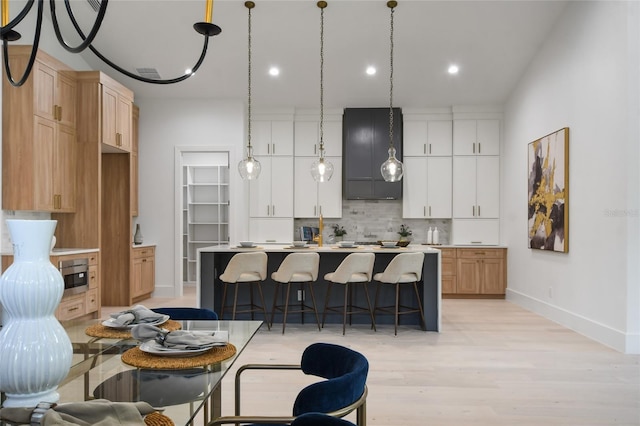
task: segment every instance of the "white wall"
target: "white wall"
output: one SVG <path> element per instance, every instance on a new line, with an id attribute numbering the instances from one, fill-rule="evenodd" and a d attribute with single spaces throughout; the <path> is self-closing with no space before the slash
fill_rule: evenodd
<path id="1" fill-rule="evenodd" d="M 508 268 L 508 298 L 607 345 L 622 351 L 640 353 L 639 210 L 640 180 L 638 176 L 639 154 L 638 106 L 640 98 L 638 87 L 639 2 L 570 2 L 567 8 L 507 103 L 505 110 L 505 135 L 502 159 L 503 241 L 509 247 Z M 527 143 L 563 127 L 570 127 L 569 200 L 569 251 L 566 255 L 527 249 Z"/>
<path id="2" fill-rule="evenodd" d="M 241 232 L 240 228 L 246 228 L 246 196 L 245 183 L 240 179 L 236 167 L 241 158 L 245 132 L 244 104 L 240 101 L 217 101 L 209 99 L 137 99 L 136 103 L 140 108 L 139 153 L 139 215 L 135 223 L 140 223 L 145 243 L 156 243 L 156 297 L 172 297 L 181 295 L 181 283 L 176 280 L 176 269 L 180 264 L 177 257 L 176 235 L 182 231 L 174 226 L 176 215 L 175 190 L 182 192 L 174 178 L 175 149 L 179 146 L 186 147 L 207 146 L 230 150 L 230 200 L 231 239 L 237 240 L 236 233 Z"/>

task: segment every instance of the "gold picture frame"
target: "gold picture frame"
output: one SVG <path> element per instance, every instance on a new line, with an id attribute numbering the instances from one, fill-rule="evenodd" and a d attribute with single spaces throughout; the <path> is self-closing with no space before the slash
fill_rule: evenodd
<path id="1" fill-rule="evenodd" d="M 567 253 L 569 248 L 569 146 L 569 128 L 565 127 L 528 144 L 528 248 Z"/>

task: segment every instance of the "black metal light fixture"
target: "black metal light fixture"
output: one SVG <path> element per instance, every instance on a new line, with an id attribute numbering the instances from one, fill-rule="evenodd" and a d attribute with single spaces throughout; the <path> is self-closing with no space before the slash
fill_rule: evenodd
<path id="1" fill-rule="evenodd" d="M 0 39 L 2 39 L 4 55 L 4 66 L 8 80 L 12 85 L 17 87 L 23 85 L 30 75 L 35 59 L 39 44 L 41 31 L 44 0 L 30 0 L 13 20 L 9 23 L 9 0 L 1 0 L 1 16 Z M 56 36 L 61 46 L 66 50 L 72 53 L 80 53 L 88 48 L 99 58 L 112 68 L 129 77 L 142 82 L 157 84 L 171 84 L 180 82 L 192 76 L 200 67 L 206 55 L 209 37 L 220 34 L 222 28 L 212 23 L 213 5 L 213 0 L 206 0 L 205 13 L 205 21 L 195 23 L 193 27 L 200 34 L 204 35 L 204 43 L 200 57 L 190 71 L 179 77 L 168 79 L 151 79 L 134 74 L 117 65 L 99 52 L 92 44 L 99 30 L 107 10 L 108 0 L 101 0 L 97 16 L 92 28 L 88 35 L 84 34 L 76 20 L 70 4 L 70 0 L 64 0 L 65 10 L 77 33 L 83 41 L 78 46 L 72 47 L 64 40 L 60 30 L 56 12 L 55 0 L 49 1 L 53 26 Z M 32 50 L 27 66 L 22 77 L 16 81 L 11 74 L 8 57 L 8 44 L 21 38 L 21 34 L 14 29 L 29 13 L 35 1 L 38 3 L 36 25 Z"/>
<path id="2" fill-rule="evenodd" d="M 258 178 L 261 170 L 261 166 L 259 161 L 253 157 L 251 141 L 251 100 L 251 73 L 252 65 L 251 56 L 252 52 L 251 47 L 252 43 L 251 34 L 251 10 L 255 7 L 255 3 L 252 1 L 246 1 L 245 6 L 248 10 L 248 92 L 247 127 L 247 148 L 246 157 L 238 163 L 238 170 L 243 180 L 253 180 Z"/>
<path id="3" fill-rule="evenodd" d="M 332 163 L 325 159 L 324 155 L 325 153 L 323 137 L 323 122 L 324 118 L 323 114 L 324 106 L 323 94 L 324 90 L 323 82 L 324 78 L 323 72 L 324 68 L 324 10 L 327 6 L 327 1 L 318 1 L 317 4 L 321 11 L 320 28 L 320 112 L 319 135 L 319 158 L 313 162 L 311 166 L 311 174 L 315 181 L 320 182 L 325 182 L 330 180 L 332 176 L 334 168 Z"/>
<path id="4" fill-rule="evenodd" d="M 394 148 L 393 133 L 393 122 L 394 118 L 393 109 L 393 69 L 394 35 L 394 11 L 398 1 L 392 0 L 387 2 L 387 5 L 390 9 L 390 71 L 389 120 L 389 140 L 390 140 L 388 153 L 389 157 L 381 166 L 381 173 L 385 181 L 390 182 L 396 182 L 401 180 L 403 175 L 403 163 L 396 158 L 396 149 Z"/>

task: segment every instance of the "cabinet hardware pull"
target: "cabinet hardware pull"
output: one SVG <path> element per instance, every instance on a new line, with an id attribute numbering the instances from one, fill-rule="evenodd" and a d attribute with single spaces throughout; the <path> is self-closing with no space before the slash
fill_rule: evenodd
<path id="1" fill-rule="evenodd" d="M 143 264 L 144 263 L 147 262 L 147 259 L 142 259 Z"/>
<path id="2" fill-rule="evenodd" d="M 426 216 L 426 208 L 427 207 L 423 206 L 423 216 Z"/>
<path id="3" fill-rule="evenodd" d="M 275 205 L 272 205 L 272 216 L 275 216 Z"/>
<path id="4" fill-rule="evenodd" d="M 271 144 L 267 144 L 267 153 L 270 154 Z"/>
<path id="5" fill-rule="evenodd" d="M 267 205 L 267 216 L 271 215 L 270 214 L 270 207 L 271 206 Z"/>
<path id="6" fill-rule="evenodd" d="M 476 252 L 473 254 L 478 255 L 484 255 L 487 253 L 483 252 Z"/>
<path id="7" fill-rule="evenodd" d="M 61 121 L 62 121 L 62 106 L 58 106 L 58 120 Z"/>
<path id="8" fill-rule="evenodd" d="M 482 153 L 481 152 L 481 143 L 478 143 L 478 154 Z"/>
<path id="9" fill-rule="evenodd" d="M 317 210 L 316 212 L 317 207 L 315 205 L 314 207 L 314 216 L 318 215 L 317 214 Z"/>
<path id="10" fill-rule="evenodd" d="M 472 153 L 475 154 L 475 143 L 473 143 L 473 146 Z"/>
<path id="11" fill-rule="evenodd" d="M 480 244 L 483 242 L 481 241 L 470 241 L 471 244 Z"/>
<path id="12" fill-rule="evenodd" d="M 429 143 L 429 154 L 431 154 L 432 150 L 432 146 L 431 145 L 433 144 Z"/>
<path id="13" fill-rule="evenodd" d="M 68 308 L 68 312 L 72 312 L 77 310 L 80 308 L 78 307 L 74 307 L 69 309 Z"/>
<path id="14" fill-rule="evenodd" d="M 316 148 L 317 150 L 317 146 L 315 143 L 314 145 L 314 153 L 315 155 L 317 153 Z"/>
<path id="15" fill-rule="evenodd" d="M 429 216 L 431 216 L 431 206 L 429 206 Z"/>
<path id="16" fill-rule="evenodd" d="M 319 212 L 321 216 L 322 214 L 322 206 L 319 206 Z"/>
<path id="17" fill-rule="evenodd" d="M 423 154 L 426 154 L 426 144 L 427 143 L 423 144 Z"/>
<path id="18" fill-rule="evenodd" d="M 472 206 L 472 214 L 475 218 L 475 206 Z"/>
<path id="19" fill-rule="evenodd" d="M 477 209 L 478 211 L 478 216 L 481 216 L 480 209 L 480 207 L 479 204 Z"/>

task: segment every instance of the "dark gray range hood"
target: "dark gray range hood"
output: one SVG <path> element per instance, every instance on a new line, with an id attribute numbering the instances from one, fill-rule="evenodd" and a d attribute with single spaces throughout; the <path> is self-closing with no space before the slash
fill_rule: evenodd
<path id="1" fill-rule="evenodd" d="M 379 167 L 388 159 L 389 137 L 389 108 L 345 108 L 343 118 L 343 195 L 345 199 L 385 200 L 402 199 L 402 181 L 390 183 L 383 180 Z M 400 108 L 394 108 L 394 121 L 393 132 L 397 158 L 402 162 L 402 112 Z"/>

